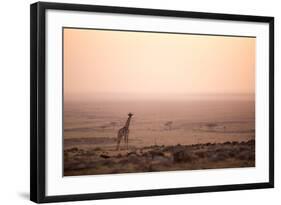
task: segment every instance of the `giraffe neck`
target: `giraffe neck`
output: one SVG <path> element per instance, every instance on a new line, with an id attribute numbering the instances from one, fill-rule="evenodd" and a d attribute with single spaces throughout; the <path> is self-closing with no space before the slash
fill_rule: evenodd
<path id="1" fill-rule="evenodd" d="M 128 118 L 124 127 L 126 127 L 128 130 L 130 123 L 131 117 L 128 117 Z"/>

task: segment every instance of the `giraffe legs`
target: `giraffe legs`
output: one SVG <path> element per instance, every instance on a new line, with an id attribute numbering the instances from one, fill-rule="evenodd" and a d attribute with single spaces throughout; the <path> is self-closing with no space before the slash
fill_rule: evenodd
<path id="1" fill-rule="evenodd" d="M 127 151 L 128 149 L 128 141 L 129 131 L 128 129 L 125 135 L 125 140 Z"/>
<path id="2" fill-rule="evenodd" d="M 116 150 L 118 151 L 120 147 L 120 141 L 121 140 L 117 139 L 117 143 Z"/>
<path id="3" fill-rule="evenodd" d="M 128 151 L 128 135 L 125 135 L 124 139 L 125 141 L 126 148 Z"/>
<path id="4" fill-rule="evenodd" d="M 127 151 L 128 149 L 128 142 L 129 130 L 120 129 L 117 136 L 117 143 L 116 150 L 119 150 L 121 141 L 124 136 L 124 140 Z"/>
<path id="5" fill-rule="evenodd" d="M 118 151 L 120 147 L 120 143 L 123 136 L 120 132 L 118 132 L 117 141 L 116 151 L 117 149 Z"/>

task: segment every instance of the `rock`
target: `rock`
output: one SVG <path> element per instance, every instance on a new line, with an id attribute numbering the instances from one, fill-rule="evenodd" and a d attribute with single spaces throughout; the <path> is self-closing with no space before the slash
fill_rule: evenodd
<path id="1" fill-rule="evenodd" d="M 133 155 L 128 157 L 128 161 L 129 163 L 138 164 L 140 160 L 139 157 Z"/>
<path id="2" fill-rule="evenodd" d="M 116 157 L 117 158 L 122 158 L 122 154 L 119 153 Z"/>
<path id="3" fill-rule="evenodd" d="M 93 151 L 99 151 L 103 150 L 99 147 L 97 147 L 93 149 L 95 150 Z"/>
<path id="4" fill-rule="evenodd" d="M 237 152 L 231 151 L 229 151 L 228 154 L 229 157 L 231 158 L 235 157 L 236 153 Z"/>
<path id="5" fill-rule="evenodd" d="M 178 163 L 187 162 L 191 162 L 193 161 L 193 157 L 191 153 L 189 151 L 185 150 L 180 150 L 182 151 L 177 151 L 173 153 L 173 158 L 174 162 Z"/>
<path id="6" fill-rule="evenodd" d="M 152 158 L 152 156 L 150 152 L 144 152 L 142 155 L 142 157 L 148 158 Z"/>
<path id="7" fill-rule="evenodd" d="M 156 156 L 158 156 L 164 157 L 165 156 L 163 152 L 158 150 L 153 150 L 149 152 L 153 160 Z"/>
<path id="8" fill-rule="evenodd" d="M 111 157 L 109 155 L 102 154 L 99 156 L 106 159 Z"/>
<path id="9" fill-rule="evenodd" d="M 238 145 L 239 143 L 236 141 L 234 141 L 230 144 L 234 145 Z"/>
<path id="10" fill-rule="evenodd" d="M 229 155 L 228 157 L 227 153 L 220 152 L 218 153 L 214 153 L 211 155 L 210 156 L 210 161 L 215 162 L 220 162 L 225 160 L 229 158 Z"/>
<path id="11" fill-rule="evenodd" d="M 97 153 L 93 150 L 89 150 L 84 153 L 84 154 L 88 156 L 95 156 L 96 154 Z"/>
<path id="12" fill-rule="evenodd" d="M 248 145 L 255 145 L 255 140 L 248 140 L 250 141 L 246 142 Z"/>
<path id="13" fill-rule="evenodd" d="M 79 149 L 76 147 L 69 149 L 66 151 L 71 152 L 77 152 Z"/>
<path id="14" fill-rule="evenodd" d="M 158 163 L 162 164 L 166 162 L 170 162 L 170 159 L 166 157 L 162 156 L 156 156 L 153 158 L 153 162 L 160 164 Z"/>
<path id="15" fill-rule="evenodd" d="M 186 150 L 185 149 L 185 147 L 179 144 L 175 145 L 177 146 L 172 147 L 172 151 L 175 153 L 178 152 Z"/>
<path id="16" fill-rule="evenodd" d="M 68 152 L 64 152 L 64 158 L 68 158 L 69 157 L 69 153 Z"/>
<path id="17" fill-rule="evenodd" d="M 196 152 L 196 155 L 200 158 L 205 158 L 206 156 L 206 152 L 202 151 L 198 152 Z"/>
<path id="18" fill-rule="evenodd" d="M 126 155 L 129 156 L 136 156 L 138 154 L 134 151 L 132 152 L 130 152 Z"/>

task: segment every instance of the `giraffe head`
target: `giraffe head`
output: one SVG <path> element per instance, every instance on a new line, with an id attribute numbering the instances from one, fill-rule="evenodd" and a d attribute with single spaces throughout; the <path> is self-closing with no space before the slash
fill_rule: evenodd
<path id="1" fill-rule="evenodd" d="M 133 115 L 134 114 L 130 113 L 127 115 L 131 118 Z"/>

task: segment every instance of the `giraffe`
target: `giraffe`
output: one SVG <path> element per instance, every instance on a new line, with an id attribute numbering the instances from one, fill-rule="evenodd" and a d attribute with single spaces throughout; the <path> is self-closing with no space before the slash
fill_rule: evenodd
<path id="1" fill-rule="evenodd" d="M 129 128 L 131 118 L 133 115 L 134 114 L 130 113 L 127 115 L 129 116 L 126 122 L 125 126 L 120 129 L 119 130 L 117 136 L 117 145 L 116 150 L 119 150 L 120 143 L 122 139 L 123 136 L 125 141 L 126 147 L 128 150 L 128 144 Z"/>

